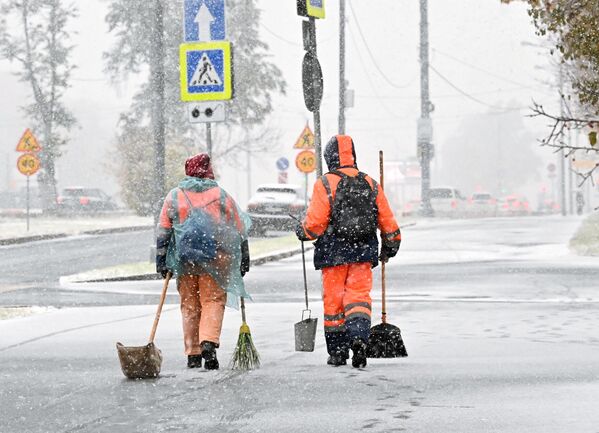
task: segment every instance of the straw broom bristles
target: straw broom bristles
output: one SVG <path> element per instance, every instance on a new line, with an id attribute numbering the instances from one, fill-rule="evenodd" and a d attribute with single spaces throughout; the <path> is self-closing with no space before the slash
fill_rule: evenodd
<path id="1" fill-rule="evenodd" d="M 231 362 L 231 367 L 233 370 L 246 371 L 259 368 L 260 366 L 260 357 L 253 343 L 253 342 L 249 327 L 244 321 L 240 328 L 240 332 L 236 347 Z"/>

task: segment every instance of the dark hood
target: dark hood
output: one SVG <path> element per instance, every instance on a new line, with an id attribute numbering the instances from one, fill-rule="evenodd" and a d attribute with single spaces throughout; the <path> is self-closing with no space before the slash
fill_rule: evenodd
<path id="1" fill-rule="evenodd" d="M 342 168 L 357 168 L 356 155 L 353 141 L 351 137 L 347 135 L 336 135 L 329 140 L 324 152 L 324 158 L 329 171 L 333 171 Z"/>

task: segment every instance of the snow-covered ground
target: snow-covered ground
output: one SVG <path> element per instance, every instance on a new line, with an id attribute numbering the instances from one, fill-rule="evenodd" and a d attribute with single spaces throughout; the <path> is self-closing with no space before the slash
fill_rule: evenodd
<path id="1" fill-rule="evenodd" d="M 57 299 L 91 299 L 105 307 L 63 308 L 0 322 L 0 432 L 88 431 L 93 432 L 201 431 L 228 432 L 519 432 L 597 432 L 596 398 L 599 393 L 599 298 L 596 293 L 599 262 L 573 255 L 565 245 L 581 221 L 577 219 L 523 218 L 487 220 L 426 222 L 405 230 L 401 254 L 388 268 L 390 297 L 388 321 L 401 327 L 410 357 L 403 359 L 371 360 L 365 370 L 328 366 L 320 322 L 315 353 L 294 352 L 293 323 L 301 319 L 301 261 L 299 256 L 254 268 L 246 278 L 257 302 L 248 304 L 248 322 L 262 359 L 262 368 L 245 374 L 235 373 L 226 368 L 237 338 L 241 318 L 236 310 L 227 310 L 219 354 L 221 371 L 186 370 L 177 300 L 173 286 L 155 340 L 165 356 L 161 379 L 131 382 L 122 377 L 114 344 L 119 340 L 127 345 L 144 344 L 152 322 L 154 305 L 118 305 L 141 294 L 157 298 L 161 282 L 118 283 L 65 287 Z M 322 307 L 318 301 L 319 273 L 309 271 L 313 315 L 322 318 Z M 378 275 L 375 282 L 374 323 L 379 316 Z"/>

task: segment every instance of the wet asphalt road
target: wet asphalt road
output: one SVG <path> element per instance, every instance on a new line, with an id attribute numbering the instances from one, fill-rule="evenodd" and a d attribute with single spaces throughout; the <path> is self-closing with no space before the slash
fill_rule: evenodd
<path id="1" fill-rule="evenodd" d="M 453 221 L 425 221 L 405 230 L 401 254 L 388 266 L 389 322 L 400 325 L 410 356 L 400 360 L 373 360 L 363 372 L 347 367 L 334 369 L 325 365 L 326 353 L 320 328 L 315 353 L 294 353 L 292 331 L 301 311 L 301 259 L 297 257 L 253 268 L 246 281 L 257 302 L 248 305 L 249 323 L 263 362 L 262 369 L 248 374 L 233 374 L 224 367 L 218 374 L 186 369 L 181 351 L 180 315 L 175 304 L 165 307 L 157 341 L 165 356 L 162 379 L 133 383 L 122 378 L 113 348 L 116 339 L 132 344 L 144 341 L 155 307 L 134 305 L 155 302 L 160 289 L 160 281 L 68 286 L 60 290 L 69 302 L 52 291 L 46 300 L 57 305 L 123 305 L 105 308 L 67 308 L 0 323 L 0 432 L 165 432 L 169 431 L 268 432 L 436 432 L 477 433 L 483 432 L 528 433 L 599 432 L 599 417 L 595 404 L 599 393 L 599 292 L 599 259 L 572 256 L 566 245 L 580 220 L 547 217 Z M 227 309 L 219 357 L 224 363 L 230 358 L 239 327 L 239 312 Z M 318 273 L 309 270 L 309 283 L 315 316 L 321 317 Z M 32 294 L 25 289 L 2 293 L 0 300 L 19 294 Z M 374 322 L 380 310 L 375 295 Z M 377 271 L 374 292 L 380 287 Z M 168 301 L 177 303 L 175 294 Z"/>

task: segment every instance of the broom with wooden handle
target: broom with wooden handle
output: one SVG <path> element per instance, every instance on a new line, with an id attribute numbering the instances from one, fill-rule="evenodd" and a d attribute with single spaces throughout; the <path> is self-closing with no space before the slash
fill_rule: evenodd
<path id="1" fill-rule="evenodd" d="M 382 310 L 382 314 L 381 323 L 371 328 L 370 335 L 367 347 L 367 356 L 371 358 L 387 358 L 404 357 L 408 356 L 401 334 L 400 328 L 394 325 L 387 323 L 386 298 L 386 263 L 382 260 L 381 265 Z M 379 151 L 380 184 L 382 189 L 384 189 L 384 162 L 383 151 Z"/>
<path id="2" fill-rule="evenodd" d="M 232 369 L 235 370 L 246 371 L 256 369 L 260 367 L 260 358 L 257 350 L 254 346 L 249 326 L 247 325 L 246 318 L 244 297 L 240 298 L 242 318 L 242 322 L 236 347 L 230 364 Z"/>

